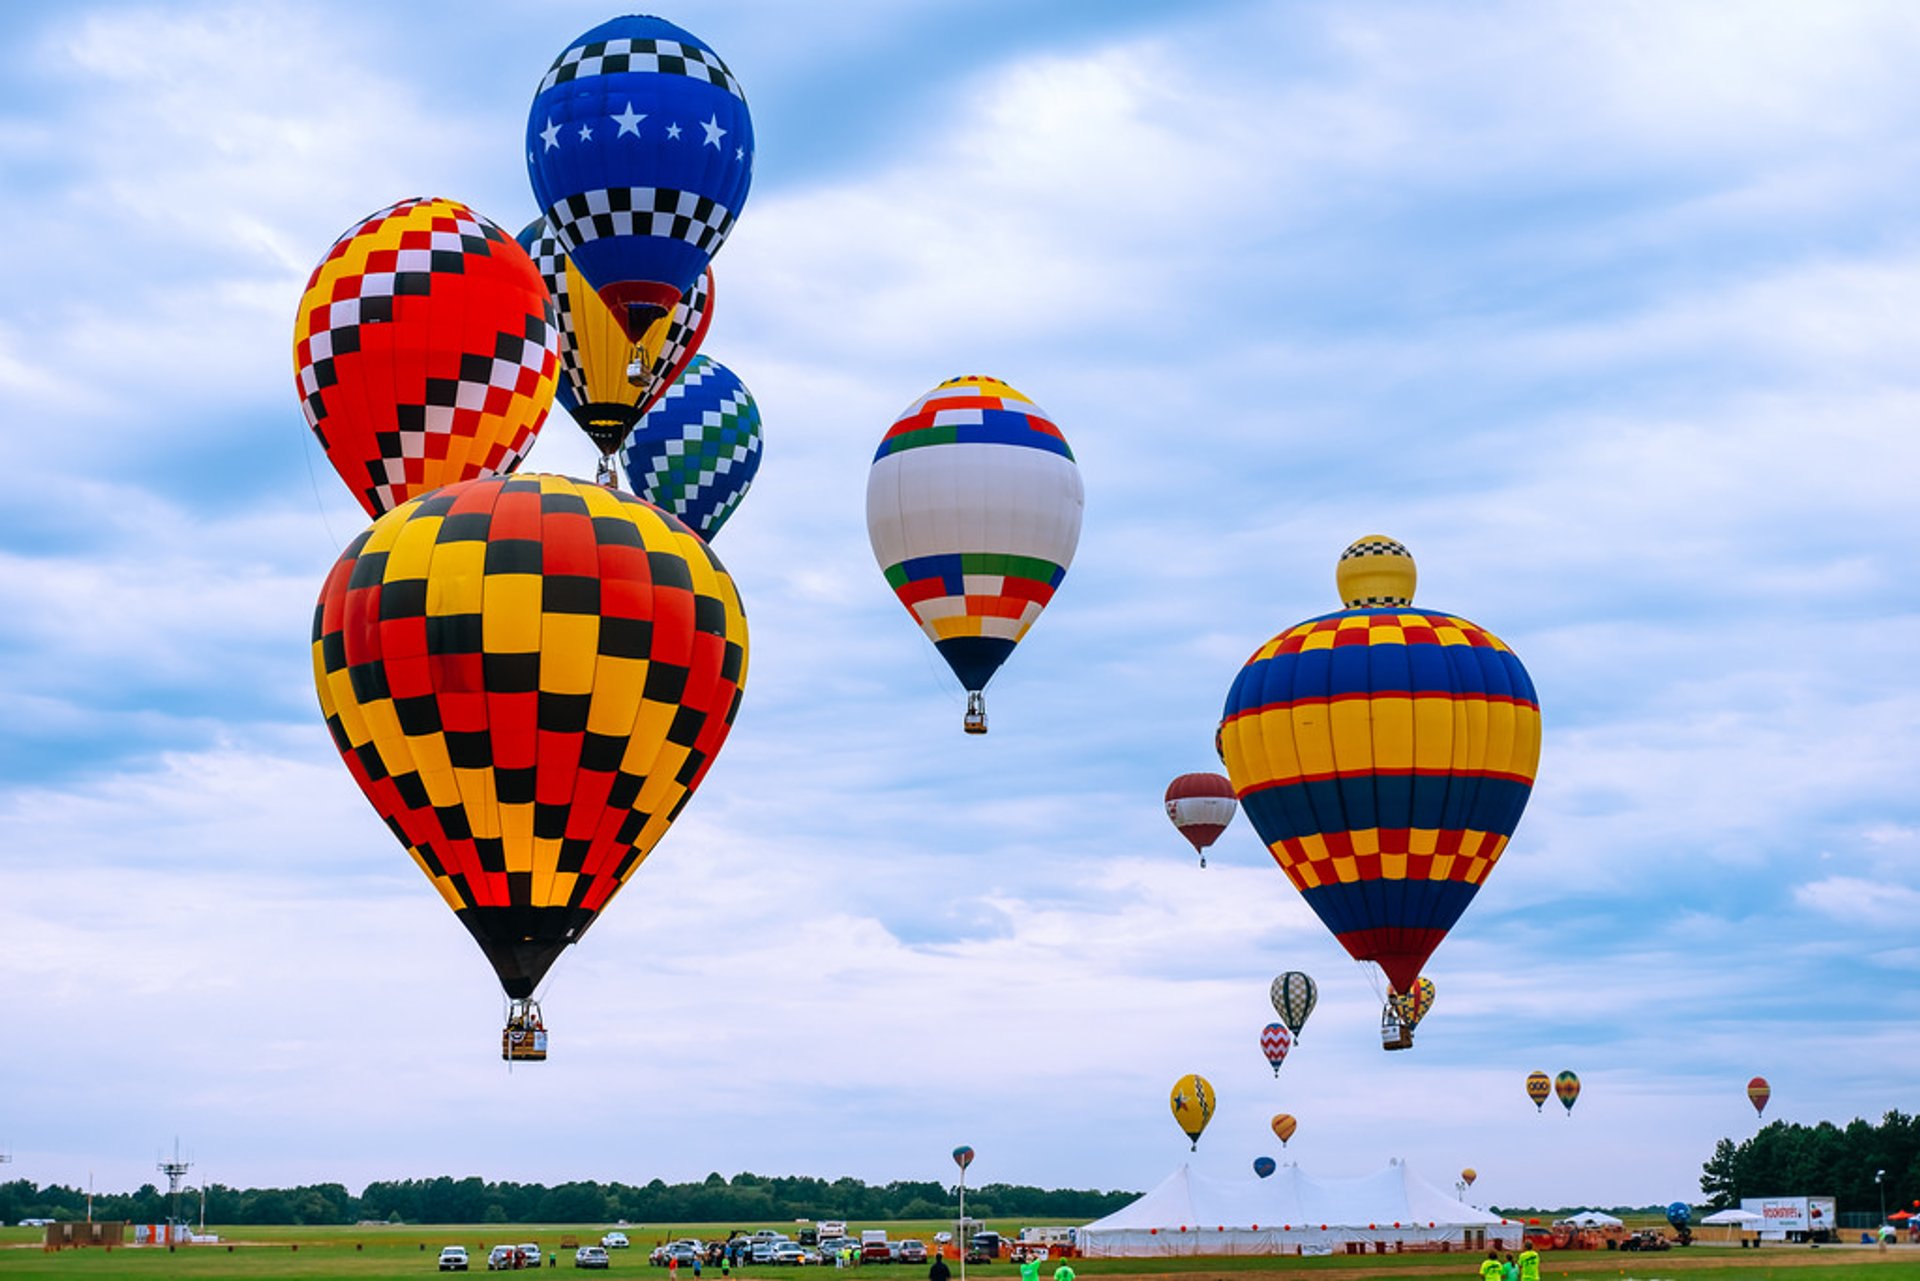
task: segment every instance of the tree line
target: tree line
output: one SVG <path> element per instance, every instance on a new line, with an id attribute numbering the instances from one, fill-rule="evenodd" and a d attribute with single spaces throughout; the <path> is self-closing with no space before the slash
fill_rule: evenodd
<path id="1" fill-rule="evenodd" d="M 1786 1196 L 1834 1196 L 1839 1210 L 1880 1212 L 1883 1189 L 1885 1211 L 1912 1210 L 1920 1195 L 1920 1119 L 1895 1110 L 1887 1112 L 1878 1126 L 1857 1118 L 1843 1127 L 1824 1121 L 1811 1126 L 1778 1121 L 1767 1125 L 1739 1145 L 1723 1137 L 1704 1165 L 1700 1185 L 1714 1210 L 1736 1206 L 1742 1198 Z M 1884 1171 L 1884 1185 L 1875 1182 L 1878 1171 Z"/>
<path id="2" fill-rule="evenodd" d="M 944 1219 L 957 1213 L 957 1191 L 934 1181 L 897 1181 L 875 1186 L 853 1178 L 767 1177 L 742 1172 L 729 1180 L 714 1172 L 700 1182 L 672 1184 L 656 1179 L 644 1185 L 574 1181 L 555 1186 L 447 1177 L 372 1182 L 356 1197 L 342 1183 L 240 1189 L 213 1182 L 205 1187 L 205 1222 L 226 1225 L 329 1225 L 365 1221 L 462 1224 L 631 1222 L 636 1224 L 733 1223 L 746 1227 L 804 1219 L 841 1219 L 853 1222 Z M 1101 1217 L 1136 1198 L 1138 1192 L 1055 1189 L 997 1183 L 967 1189 L 969 1216 L 1077 1224 Z M 0 1184 L 0 1223 L 30 1217 L 77 1219 L 86 1214 L 87 1194 L 81 1189 L 20 1179 Z M 95 1194 L 92 1213 L 96 1219 L 160 1222 L 169 1215 L 168 1194 L 149 1183 L 130 1193 Z M 197 1189 L 180 1197 L 181 1217 L 197 1221 L 202 1209 Z"/>

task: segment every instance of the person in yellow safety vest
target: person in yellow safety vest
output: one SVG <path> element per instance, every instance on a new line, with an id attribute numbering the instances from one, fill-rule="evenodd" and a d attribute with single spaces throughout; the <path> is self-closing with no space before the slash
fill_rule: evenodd
<path id="1" fill-rule="evenodd" d="M 1482 1281 L 1503 1281 L 1504 1269 L 1497 1251 L 1489 1251 L 1487 1259 L 1480 1264 L 1479 1271 Z"/>
<path id="2" fill-rule="evenodd" d="M 1518 1257 L 1519 1276 L 1521 1281 L 1540 1281 L 1540 1258 L 1538 1252 L 1528 1243 Z"/>

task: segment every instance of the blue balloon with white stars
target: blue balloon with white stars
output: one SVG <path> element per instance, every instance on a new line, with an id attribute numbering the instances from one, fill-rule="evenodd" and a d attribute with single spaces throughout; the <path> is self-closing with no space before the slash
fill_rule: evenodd
<path id="1" fill-rule="evenodd" d="M 729 234 L 750 188 L 754 149 L 751 117 L 739 84 L 717 54 L 686 30 L 655 16 L 626 16 L 601 24 L 574 40 L 549 68 L 530 107 L 526 143 L 530 179 L 539 206 L 579 272 L 611 307 L 635 342 L 694 285 Z"/>

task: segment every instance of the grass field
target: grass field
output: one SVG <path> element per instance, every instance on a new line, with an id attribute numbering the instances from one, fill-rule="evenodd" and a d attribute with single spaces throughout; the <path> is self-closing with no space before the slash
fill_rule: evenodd
<path id="1" fill-rule="evenodd" d="M 294 1227 L 217 1228 L 222 1244 L 181 1248 L 172 1253 L 154 1248 L 78 1249 L 51 1254 L 41 1250 L 39 1230 L 0 1228 L 0 1276 L 12 1279 L 133 1277 L 176 1278 L 180 1281 L 270 1281 L 277 1278 L 419 1278 L 434 1274 L 442 1245 L 465 1244 L 482 1274 L 490 1246 L 532 1241 L 551 1253 L 569 1232 L 583 1244 L 596 1243 L 608 1224 L 593 1225 Z M 1861 1281 L 1862 1271 L 1872 1269 L 1871 1281 L 1920 1281 L 1920 1247 L 1902 1246 L 1887 1252 L 1849 1247 L 1770 1247 L 1761 1251 L 1698 1245 L 1692 1249 L 1648 1256 L 1579 1251 L 1543 1255 L 1543 1281 L 1569 1277 L 1634 1281 L 1670 1281 L 1687 1273 L 1702 1273 L 1704 1281 Z M 1150 1260 L 1074 1260 L 1080 1277 L 1175 1277 L 1182 1281 L 1255 1281 L 1262 1276 L 1300 1281 L 1365 1281 L 1369 1278 L 1451 1277 L 1458 1281 L 1477 1281 L 1475 1255 L 1410 1254 L 1313 1258 L 1205 1258 Z M 646 1252 L 656 1241 L 688 1236 L 707 1239 L 762 1225 L 741 1223 L 628 1227 L 633 1249 L 615 1252 L 609 1274 L 665 1281 L 665 1273 L 646 1264 Z M 760 1267 L 735 1272 L 749 1281 L 830 1281 L 833 1270 Z M 867 1265 L 857 1272 L 858 1281 L 923 1281 L 925 1266 Z M 1018 1281 L 1018 1268 L 1002 1263 L 969 1266 L 968 1275 L 987 1281 Z M 931 1239 L 939 1223 L 887 1224 L 891 1237 Z M 544 1274 L 576 1276 L 569 1250 Z"/>

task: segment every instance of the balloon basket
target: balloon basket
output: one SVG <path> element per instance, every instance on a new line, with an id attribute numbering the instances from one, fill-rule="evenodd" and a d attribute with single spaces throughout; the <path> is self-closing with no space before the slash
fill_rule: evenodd
<path id="1" fill-rule="evenodd" d="M 987 725 L 983 693 L 978 691 L 969 692 L 967 708 L 963 722 L 964 731 L 968 734 L 984 735 L 987 731 Z"/>
<path id="2" fill-rule="evenodd" d="M 510 1062 L 538 1062 L 546 1060 L 548 1049 L 547 1034 L 538 1005 L 530 1000 L 513 1002 L 506 1025 L 502 1032 L 501 1053 L 503 1060 Z"/>
<path id="3" fill-rule="evenodd" d="M 1381 1024 L 1382 1048 L 1387 1051 L 1404 1050 L 1412 1047 L 1413 1042 L 1413 1028 L 1402 1021 L 1401 1016 L 1390 1001 L 1383 1009 Z"/>

